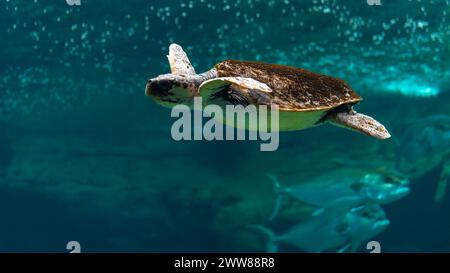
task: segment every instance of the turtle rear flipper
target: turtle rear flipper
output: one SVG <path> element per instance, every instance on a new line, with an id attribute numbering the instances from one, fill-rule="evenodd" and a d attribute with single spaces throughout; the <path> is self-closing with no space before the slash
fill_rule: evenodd
<path id="1" fill-rule="evenodd" d="M 333 124 L 342 127 L 362 133 L 369 136 L 374 137 L 378 139 L 386 139 L 391 137 L 391 136 L 385 127 L 380 123 L 371 117 L 363 114 L 358 113 L 353 110 L 349 110 L 351 111 L 346 111 L 331 113 L 327 116 L 327 120 Z"/>

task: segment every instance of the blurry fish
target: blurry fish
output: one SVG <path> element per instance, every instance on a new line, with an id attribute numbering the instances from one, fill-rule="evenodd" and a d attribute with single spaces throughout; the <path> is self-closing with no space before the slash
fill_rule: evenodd
<path id="1" fill-rule="evenodd" d="M 352 188 L 356 189 L 357 193 L 362 196 L 365 201 L 373 202 L 379 204 L 386 204 L 394 202 L 406 196 L 410 192 L 409 181 L 407 178 L 392 175 L 377 173 L 367 173 L 358 183 L 352 184 Z M 356 185 L 360 185 L 360 189 L 358 190 Z"/>
<path id="2" fill-rule="evenodd" d="M 350 252 L 354 252 L 358 249 L 362 242 L 368 241 L 382 232 L 387 229 L 390 223 L 390 220 L 388 220 L 384 211 L 379 205 L 375 204 L 366 204 L 352 209 L 350 213 L 347 214 L 347 219 L 349 223 L 350 229 L 349 231 L 351 239 L 351 243 L 347 245 L 345 250 L 350 250 Z"/>
<path id="3" fill-rule="evenodd" d="M 320 212 L 325 208 L 329 208 L 339 203 L 341 206 L 345 203 L 349 208 L 363 202 L 369 202 L 379 204 L 385 204 L 393 202 L 406 196 L 410 192 L 409 181 L 400 177 L 379 173 L 354 174 L 348 173 L 345 170 L 321 176 L 314 180 L 287 187 L 282 187 L 276 177 L 272 175 L 268 175 L 275 185 L 275 189 L 277 196 L 274 210 L 270 218 L 271 221 L 276 217 L 283 203 L 284 197 L 288 196 L 292 198 L 317 207 L 320 209 L 315 214 Z"/>
<path id="4" fill-rule="evenodd" d="M 397 151 L 397 160 L 396 165 L 397 169 L 410 177 L 418 177 L 439 166 L 441 167 L 441 177 L 436 190 L 435 199 L 437 205 L 444 199 L 448 181 L 450 177 L 450 116 L 442 115 L 437 115 L 429 117 L 417 122 L 406 130 L 399 142 L 400 144 Z"/>
<path id="5" fill-rule="evenodd" d="M 260 225 L 254 225 L 249 227 L 257 230 L 266 236 L 268 241 L 266 250 L 269 252 L 277 252 L 279 243 L 287 244 L 298 248 L 306 252 L 318 253 L 337 249 L 337 252 L 352 252 L 356 251 L 362 242 L 369 240 L 386 229 L 390 223 L 380 205 L 368 204 L 352 208 L 338 207 L 327 210 L 318 216 L 314 216 L 305 221 L 294 226 L 285 233 L 281 235 L 276 235 L 267 227 Z"/>

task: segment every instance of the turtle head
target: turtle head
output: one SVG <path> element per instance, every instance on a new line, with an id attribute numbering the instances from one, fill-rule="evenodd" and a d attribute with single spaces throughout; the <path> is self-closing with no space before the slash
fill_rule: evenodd
<path id="1" fill-rule="evenodd" d="M 197 91 L 198 87 L 195 83 L 192 78 L 181 75 L 171 74 L 164 74 L 154 78 L 148 80 L 145 90 L 145 94 L 152 97 L 157 103 L 168 107 L 172 107 L 178 104 L 188 104 L 191 102 Z"/>
<path id="2" fill-rule="evenodd" d="M 148 80 L 145 90 L 145 94 L 152 97 L 157 103 L 168 107 L 172 107 L 178 104 L 183 104 L 191 106 L 193 102 L 193 98 L 199 94 L 198 90 L 202 82 L 217 76 L 215 69 L 206 72 L 199 75 L 197 75 L 194 69 L 182 47 L 176 44 L 171 44 L 169 48 L 169 53 L 168 57 L 171 73 L 160 75 L 158 77 Z"/>

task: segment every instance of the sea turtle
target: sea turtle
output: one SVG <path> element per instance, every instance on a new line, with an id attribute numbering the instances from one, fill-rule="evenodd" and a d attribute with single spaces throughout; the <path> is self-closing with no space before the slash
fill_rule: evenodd
<path id="1" fill-rule="evenodd" d="M 164 106 L 172 107 L 178 104 L 192 105 L 195 97 L 201 96 L 205 105 L 230 105 L 265 105 L 279 108 L 279 131 L 286 131 L 299 130 L 319 125 L 326 122 L 349 129 L 380 139 L 386 139 L 391 136 L 384 126 L 371 117 L 356 112 L 352 107 L 363 99 L 354 92 L 348 84 L 343 80 L 293 67 L 259 62 L 228 60 L 218 63 L 210 70 L 201 74 L 196 73 L 182 47 L 176 44 L 170 44 L 168 58 L 172 73 L 161 75 L 148 81 L 145 91 L 146 95 L 154 98 L 156 102 Z"/>

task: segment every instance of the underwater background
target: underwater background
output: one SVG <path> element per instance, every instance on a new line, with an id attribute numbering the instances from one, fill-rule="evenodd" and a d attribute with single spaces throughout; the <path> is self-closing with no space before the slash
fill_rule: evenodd
<path id="1" fill-rule="evenodd" d="M 382 252 L 450 252 L 450 198 L 444 189 L 436 201 L 436 190 L 450 175 L 450 0 L 381 0 L 381 6 L 374 1 L 311 0 L 80 0 L 80 6 L 64 0 L 0 0 L 0 252 L 68 252 L 65 245 L 70 241 L 79 241 L 84 252 L 265 252 L 265 238 L 247 225 L 263 224 L 279 235 L 311 216 L 307 205 L 292 201 L 284 204 L 276 220 L 268 221 L 277 200 L 270 174 L 276 176 L 283 185 L 295 185 L 317 180 L 317 195 L 321 192 L 320 176 L 327 174 L 338 183 L 341 179 L 371 173 L 403 177 L 410 181 L 410 193 L 404 198 L 382 206 L 391 224 L 386 230 L 370 239 L 381 243 Z M 328 125 L 296 132 L 280 133 L 280 148 L 274 152 L 260 152 L 258 141 L 174 141 L 169 133 L 173 121 L 169 109 L 161 107 L 143 94 L 148 79 L 170 71 L 166 57 L 169 44 L 174 42 L 183 46 L 197 72 L 208 71 L 214 64 L 227 59 L 253 60 L 295 66 L 344 79 L 365 99 L 355 110 L 375 117 L 389 129 L 393 137 L 385 142 Z M 299 248 L 281 243 L 279 252 L 302 252 Z M 368 252 L 363 241 L 357 252 Z"/>

